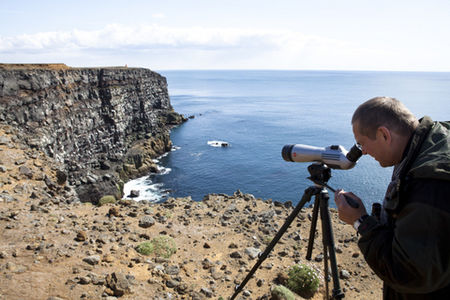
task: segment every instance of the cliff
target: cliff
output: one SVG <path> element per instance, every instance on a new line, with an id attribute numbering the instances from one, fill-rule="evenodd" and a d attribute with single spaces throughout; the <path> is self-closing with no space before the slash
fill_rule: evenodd
<path id="1" fill-rule="evenodd" d="M 105 68 L 71 68 L 63 64 L 26 65 L 12 64 L 0 64 L 0 122 L 11 126 L 17 130 L 16 138 L 28 148 L 42 151 L 59 165 L 57 174 L 60 185 L 67 180 L 70 186 L 74 187 L 81 202 L 96 202 L 102 195 L 111 194 L 120 199 L 124 181 L 131 177 L 143 175 L 156 168 L 151 159 L 171 149 L 169 135 L 170 127 L 184 121 L 183 117 L 174 112 L 169 99 L 166 78 L 148 69 L 119 67 Z"/>

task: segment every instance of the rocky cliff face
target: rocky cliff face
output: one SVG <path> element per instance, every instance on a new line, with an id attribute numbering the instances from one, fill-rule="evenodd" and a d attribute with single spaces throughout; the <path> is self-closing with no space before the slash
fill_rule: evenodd
<path id="1" fill-rule="evenodd" d="M 173 111 L 168 95 L 166 78 L 148 69 L 134 68 L 70 68 L 64 65 L 0 65 L 0 122 L 10 125 L 19 130 L 19 137 L 25 145 L 42 151 L 60 164 L 59 179 L 63 183 L 66 179 L 70 185 L 74 186 L 81 201 L 96 202 L 103 195 L 112 194 L 120 198 L 122 182 L 129 177 L 142 175 L 155 168 L 151 159 L 171 149 L 171 143 L 169 137 L 170 126 L 180 123 L 185 119 Z"/>

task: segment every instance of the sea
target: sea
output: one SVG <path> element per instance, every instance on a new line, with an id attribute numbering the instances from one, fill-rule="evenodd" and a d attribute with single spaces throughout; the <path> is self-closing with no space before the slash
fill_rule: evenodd
<path id="1" fill-rule="evenodd" d="M 283 146 L 290 144 L 301 144 L 319 147 L 340 145 L 348 150 L 355 144 L 351 124 L 352 114 L 360 103 L 377 96 L 390 96 L 399 99 L 418 117 L 429 116 L 434 120 L 450 120 L 450 73 L 434 72 L 317 71 L 232 70 L 200 71 L 157 71 L 167 78 L 170 99 L 174 110 L 190 118 L 187 122 L 171 130 L 172 150 L 156 160 L 160 171 L 125 183 L 125 199 L 131 190 L 140 190 L 140 195 L 134 200 L 164 201 L 169 197 L 190 197 L 198 202 L 209 194 L 232 194 L 239 190 L 265 200 L 298 203 L 307 188 L 313 184 L 309 179 L 308 166 L 314 162 L 290 162 L 283 160 L 281 153 Z M 371 203 L 382 202 L 393 168 L 383 168 L 370 156 L 364 155 L 351 170 L 331 169 L 330 187 L 353 192 L 361 198 L 369 209 Z M 330 199 L 335 196 L 329 189 Z M 330 201 L 330 206 L 335 206 L 334 201 Z"/>

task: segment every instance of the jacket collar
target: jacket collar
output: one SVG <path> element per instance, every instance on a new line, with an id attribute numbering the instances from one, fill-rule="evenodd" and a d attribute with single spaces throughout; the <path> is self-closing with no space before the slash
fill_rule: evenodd
<path id="1" fill-rule="evenodd" d="M 386 193 L 383 203 L 384 208 L 388 211 L 395 212 L 399 205 L 400 190 L 406 174 L 419 153 L 420 147 L 426 137 L 432 126 L 433 122 L 431 118 L 425 116 L 419 120 L 419 125 L 414 132 L 408 143 L 408 144 L 405 148 L 402 161 L 394 167 L 393 173 L 392 177 L 391 182 L 388 187 Z"/>

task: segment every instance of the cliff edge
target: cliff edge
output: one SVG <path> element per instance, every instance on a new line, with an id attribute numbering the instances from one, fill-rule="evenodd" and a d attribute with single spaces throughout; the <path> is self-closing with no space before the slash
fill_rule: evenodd
<path id="1" fill-rule="evenodd" d="M 12 126 L 16 131 L 16 137 L 24 146 L 44 153 L 59 164 L 58 180 L 61 184 L 66 181 L 75 188 L 79 201 L 96 203 L 102 196 L 108 194 L 121 198 L 123 184 L 128 178 L 143 175 L 156 168 L 152 159 L 170 150 L 171 146 L 169 131 L 171 126 L 179 124 L 186 119 L 174 112 L 169 99 L 166 78 L 148 69 L 119 67 L 99 68 L 72 68 L 62 64 L 0 64 L 0 123 Z"/>

